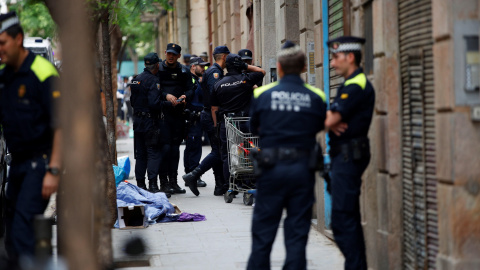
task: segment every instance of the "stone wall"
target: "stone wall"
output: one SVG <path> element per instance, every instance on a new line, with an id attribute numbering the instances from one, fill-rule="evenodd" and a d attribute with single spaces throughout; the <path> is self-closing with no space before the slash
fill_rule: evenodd
<path id="1" fill-rule="evenodd" d="M 455 23 L 469 21 L 480 21 L 480 4 L 475 0 L 456 1 L 452 0 L 438 0 L 433 6 L 434 70 L 436 92 L 435 107 L 437 111 L 436 124 L 437 164 L 439 223 L 440 247 L 437 262 L 438 269 L 480 269 L 480 259 L 478 255 L 480 251 L 480 172 L 478 168 L 480 162 L 480 123 L 470 120 L 470 106 L 458 106 L 455 97 L 455 91 L 465 91 L 456 87 L 456 82 L 464 78 L 454 76 L 454 64 L 455 53 L 462 48 L 455 47 Z M 480 95 L 477 100 L 480 104 Z"/>
<path id="2" fill-rule="evenodd" d="M 457 88 L 454 63 L 456 47 L 454 38 L 456 21 L 480 21 L 480 5 L 477 0 L 432 0 L 433 21 L 436 128 L 436 158 L 438 185 L 438 209 L 440 249 L 438 260 L 438 269 L 480 269 L 478 254 L 480 247 L 480 172 L 480 123 L 470 121 L 470 106 L 457 105 L 455 92 L 463 90 Z M 362 220 L 366 242 L 369 269 L 402 269 L 403 244 L 402 171 L 401 93 L 398 16 L 398 0 L 344 0 L 344 11 L 345 21 L 349 27 L 344 32 L 359 36 L 365 36 L 365 8 L 371 4 L 373 25 L 373 72 L 368 75 L 376 90 L 375 110 L 370 132 L 372 159 L 363 179 L 361 202 Z M 313 70 L 315 82 L 308 72 L 301 75 L 306 81 L 320 88 L 324 87 L 323 72 L 326 67 L 323 62 L 323 27 L 322 0 L 189 0 L 190 29 L 188 33 L 190 52 L 198 54 L 204 51 L 209 51 L 219 45 L 228 45 L 232 53 L 247 47 L 254 52 L 254 63 L 266 69 L 265 83 L 270 82 L 276 71 L 276 55 L 278 50 L 287 39 L 298 43 L 306 53 L 310 43 L 314 44 Z M 182 20 L 178 14 L 174 16 L 170 13 L 160 18 L 160 39 L 162 48 L 180 34 Z M 323 180 L 319 178 L 316 185 L 317 202 L 314 215 L 317 219 L 316 228 L 328 234 L 324 229 Z M 253 15 L 247 18 L 247 9 L 251 6 Z"/>

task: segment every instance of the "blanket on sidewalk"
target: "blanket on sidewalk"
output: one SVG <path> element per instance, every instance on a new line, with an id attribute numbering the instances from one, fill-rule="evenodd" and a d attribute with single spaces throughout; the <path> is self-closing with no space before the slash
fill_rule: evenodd
<path id="1" fill-rule="evenodd" d="M 164 193 L 152 193 L 137 187 L 136 185 L 131 184 L 127 182 L 120 182 L 117 187 L 117 207 L 120 207 L 132 205 L 144 205 L 145 213 L 146 216 L 150 225 L 159 222 L 164 222 L 173 221 L 175 220 L 171 217 L 175 212 L 174 206 L 171 204 Z M 118 228 L 118 219 L 114 227 Z"/>
<path id="2" fill-rule="evenodd" d="M 157 193 L 152 193 L 127 182 L 121 181 L 117 187 L 117 207 L 122 207 L 132 205 L 144 205 L 145 214 L 150 225 L 157 223 L 170 222 L 203 221 L 207 219 L 204 216 L 197 213 L 193 214 L 186 213 L 176 214 L 175 212 L 175 208 L 169 201 L 165 194 L 161 192 Z M 118 218 L 114 227 L 118 228 L 119 226 Z"/>

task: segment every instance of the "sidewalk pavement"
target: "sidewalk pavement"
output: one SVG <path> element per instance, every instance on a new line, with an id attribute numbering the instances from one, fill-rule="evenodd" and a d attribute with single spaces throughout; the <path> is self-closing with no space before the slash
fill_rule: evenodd
<path id="1" fill-rule="evenodd" d="M 177 205 L 182 211 L 190 213 L 198 213 L 206 216 L 207 220 L 200 222 L 179 222 L 155 224 L 145 229 L 122 230 L 116 229 L 112 230 L 114 257 L 116 261 L 124 261 L 126 257 L 124 250 L 124 243 L 129 239 L 136 237 L 142 238 L 147 247 L 146 255 L 150 256 L 149 267 L 142 267 L 120 268 L 133 270 L 156 269 L 208 270 L 245 269 L 251 249 L 251 220 L 253 212 L 253 206 L 244 206 L 241 194 L 229 204 L 224 202 L 223 196 L 213 196 L 214 182 L 213 174 L 210 169 L 202 178 L 207 183 L 207 187 L 199 188 L 201 195 L 197 197 L 186 187 L 187 193 L 174 195 L 170 198 L 170 202 Z M 334 270 L 343 268 L 344 259 L 335 244 L 312 227 L 307 248 L 308 269 L 316 270 L 325 269 Z M 271 261 L 272 269 L 281 269 L 286 255 L 283 239 L 283 220 L 280 225 L 271 255 Z M 133 155 L 133 139 L 123 139 L 117 141 L 118 156 L 129 155 L 132 167 L 129 182 L 136 184 L 134 180 L 134 171 L 135 161 Z M 179 170 L 179 184 L 183 189 L 183 152 L 184 146 L 182 146 Z M 205 146 L 202 152 L 202 160 L 210 151 L 210 146 Z"/>

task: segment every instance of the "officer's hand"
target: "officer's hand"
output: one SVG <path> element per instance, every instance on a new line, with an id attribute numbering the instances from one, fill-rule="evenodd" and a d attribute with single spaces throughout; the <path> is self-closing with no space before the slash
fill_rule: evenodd
<path id="1" fill-rule="evenodd" d="M 233 66 L 238 70 L 247 70 L 248 68 L 248 64 L 246 64 L 246 63 L 239 59 L 235 59 L 233 63 Z"/>
<path id="2" fill-rule="evenodd" d="M 342 122 L 339 123 L 331 127 L 330 129 L 335 135 L 339 136 L 343 133 L 348 129 L 348 125 L 346 123 Z"/>
<path id="3" fill-rule="evenodd" d="M 185 104 L 186 102 L 186 97 L 187 96 L 183 95 L 182 96 L 181 95 L 179 99 L 183 98 L 183 100 L 179 103 L 181 103 Z"/>
<path id="4" fill-rule="evenodd" d="M 48 172 L 47 172 L 44 177 L 43 181 L 42 190 L 42 196 L 45 200 L 49 199 L 51 195 L 57 191 L 58 187 L 59 179 L 59 175 L 55 176 Z"/>
<path id="5" fill-rule="evenodd" d="M 176 100 L 178 99 L 174 96 L 170 94 L 167 94 L 166 99 L 171 102 L 173 106 L 176 106 L 177 104 Z"/>

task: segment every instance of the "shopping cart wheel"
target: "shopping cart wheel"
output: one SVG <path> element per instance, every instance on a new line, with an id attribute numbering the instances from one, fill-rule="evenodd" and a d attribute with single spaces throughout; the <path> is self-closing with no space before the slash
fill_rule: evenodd
<path id="1" fill-rule="evenodd" d="M 228 191 L 226 193 L 225 191 L 224 198 L 225 202 L 227 203 L 231 203 L 233 201 L 234 195 L 232 192 Z"/>
<path id="2" fill-rule="evenodd" d="M 248 206 L 253 204 L 254 199 L 253 194 L 250 194 L 245 192 L 243 195 L 243 201 L 244 205 L 247 205 Z"/>

